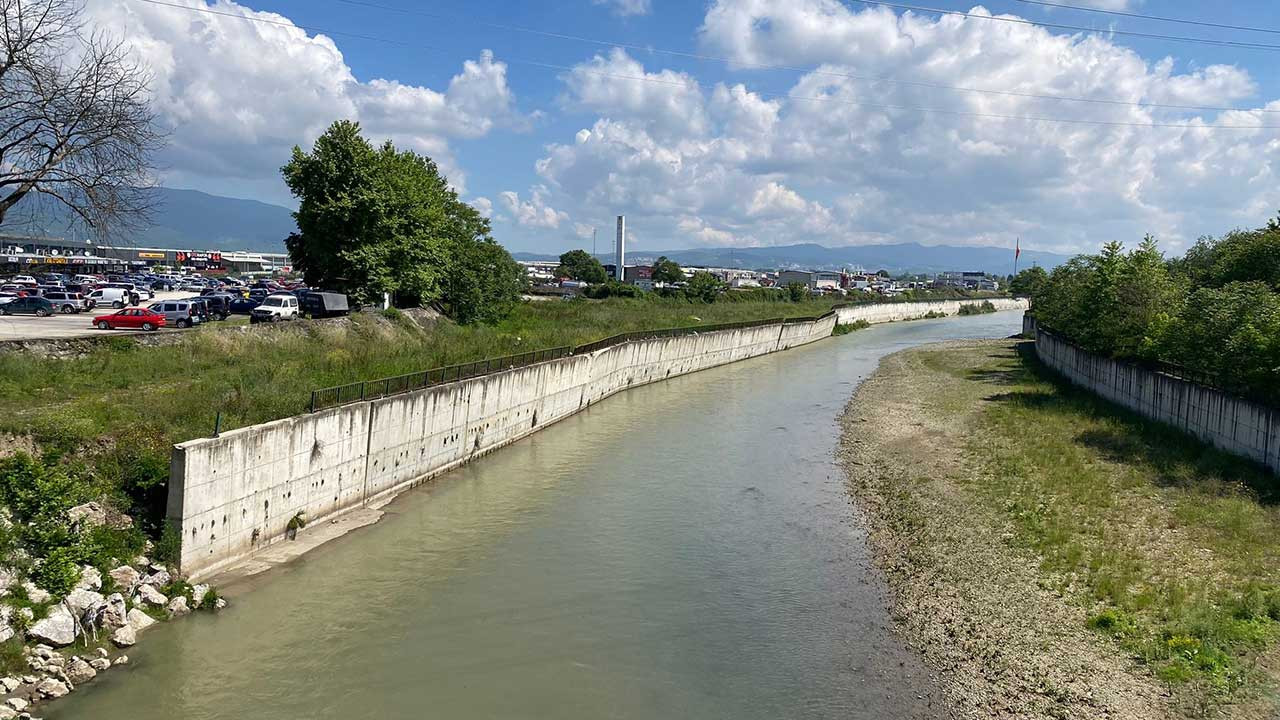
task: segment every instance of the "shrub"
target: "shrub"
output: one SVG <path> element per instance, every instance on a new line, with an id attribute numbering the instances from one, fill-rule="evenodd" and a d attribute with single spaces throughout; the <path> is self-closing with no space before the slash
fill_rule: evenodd
<path id="1" fill-rule="evenodd" d="M 47 556 L 37 562 L 31 573 L 32 581 L 39 587 L 53 595 L 55 599 L 64 597 L 74 588 L 80 577 L 80 569 L 77 563 L 78 554 L 73 547 L 58 547 L 50 550 Z"/>

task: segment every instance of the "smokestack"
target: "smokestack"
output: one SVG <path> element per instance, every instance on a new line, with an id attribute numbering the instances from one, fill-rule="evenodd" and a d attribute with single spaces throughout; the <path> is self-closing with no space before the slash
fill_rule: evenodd
<path id="1" fill-rule="evenodd" d="M 616 279 L 620 282 L 625 281 L 625 216 L 619 215 L 617 219 L 616 252 Z"/>

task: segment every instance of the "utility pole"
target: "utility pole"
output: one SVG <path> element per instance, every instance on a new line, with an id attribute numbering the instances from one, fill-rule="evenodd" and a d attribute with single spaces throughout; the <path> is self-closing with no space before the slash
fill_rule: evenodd
<path id="1" fill-rule="evenodd" d="M 594 258 L 596 255 L 597 228 L 593 226 L 592 230 L 593 234 L 592 257 Z"/>

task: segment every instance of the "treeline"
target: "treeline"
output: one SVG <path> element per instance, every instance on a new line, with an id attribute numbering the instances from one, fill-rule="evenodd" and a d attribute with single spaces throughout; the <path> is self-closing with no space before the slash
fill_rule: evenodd
<path id="1" fill-rule="evenodd" d="M 1118 242 L 1105 245 L 1099 254 L 1078 256 L 1045 276 L 1019 275 L 1020 285 L 1028 288 L 1037 321 L 1092 351 L 1119 358 L 1172 363 L 1208 375 L 1227 388 L 1265 401 L 1280 402 L 1280 220 L 1273 220 L 1261 229 L 1232 232 L 1221 238 L 1203 237 L 1181 258 L 1164 259 L 1154 240 L 1147 236 L 1137 248 L 1126 252 Z"/>

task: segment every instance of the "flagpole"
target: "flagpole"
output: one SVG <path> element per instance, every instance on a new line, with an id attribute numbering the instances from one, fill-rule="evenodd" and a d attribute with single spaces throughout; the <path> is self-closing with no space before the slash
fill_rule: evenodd
<path id="1" fill-rule="evenodd" d="M 1015 254 L 1014 271 L 1013 273 L 1016 278 L 1017 275 L 1018 261 L 1020 254 L 1020 237 L 1018 237 L 1015 242 Z"/>

